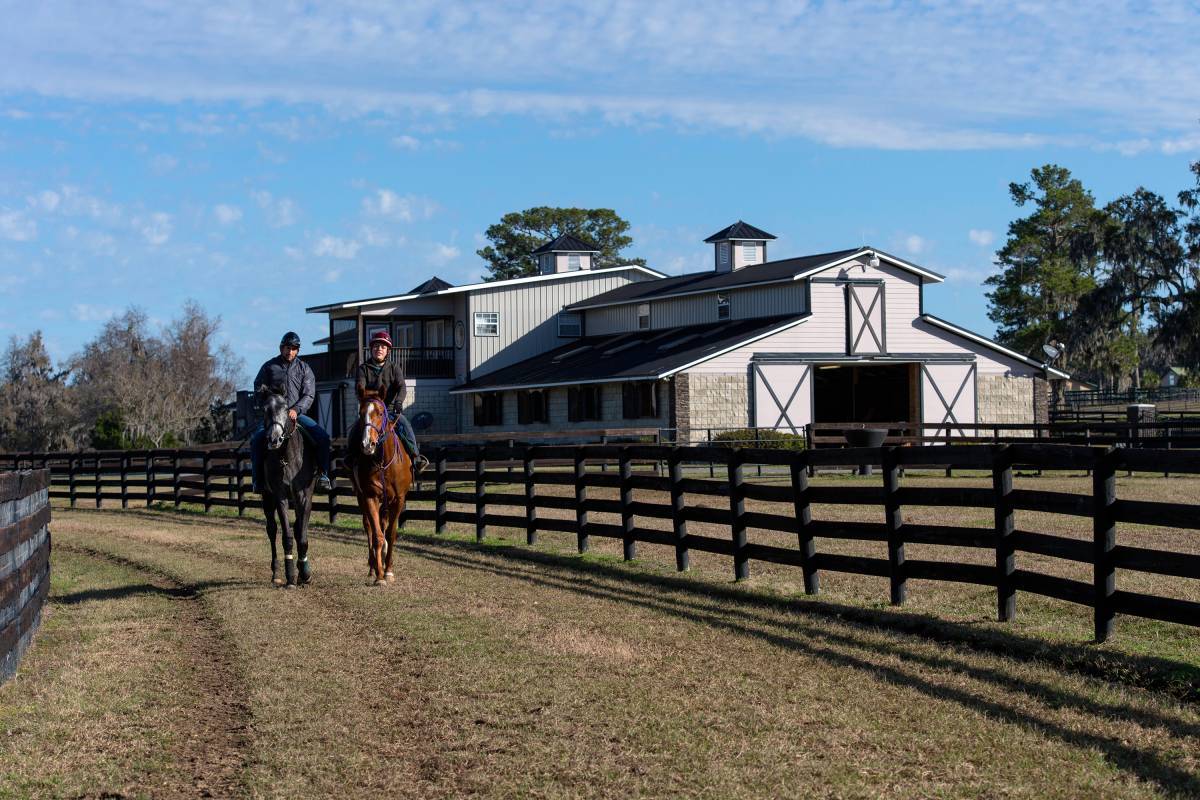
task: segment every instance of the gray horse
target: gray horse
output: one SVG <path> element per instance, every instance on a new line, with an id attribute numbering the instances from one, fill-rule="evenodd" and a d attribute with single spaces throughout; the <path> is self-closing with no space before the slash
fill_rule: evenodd
<path id="1" fill-rule="evenodd" d="M 276 543 L 278 527 L 282 527 L 286 582 L 288 588 L 311 581 L 312 571 L 309 561 L 307 532 L 317 471 L 314 457 L 295 421 L 289 418 L 287 404 L 282 392 L 264 392 L 264 427 L 266 431 L 266 455 L 263 465 L 263 483 L 262 502 L 272 554 L 272 583 L 283 586 L 285 582 L 280 576 Z M 293 529 L 289 525 L 288 513 L 289 503 L 295 510 L 294 535 L 297 553 L 293 555 Z"/>

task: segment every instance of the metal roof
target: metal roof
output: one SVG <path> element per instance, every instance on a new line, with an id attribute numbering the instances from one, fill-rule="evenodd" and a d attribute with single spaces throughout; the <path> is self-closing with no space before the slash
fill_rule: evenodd
<path id="1" fill-rule="evenodd" d="M 804 321 L 811 315 L 806 313 L 663 329 L 638 331 L 576 339 L 556 349 L 484 375 L 455 388 L 450 393 L 467 393 L 620 381 L 660 379 Z"/>
<path id="2" fill-rule="evenodd" d="M 707 243 L 713 243 L 730 240 L 749 241 L 760 241 L 773 240 L 777 237 L 740 220 L 703 240 Z"/>
<path id="3" fill-rule="evenodd" d="M 555 252 L 599 253 L 600 249 L 570 234 L 562 234 L 553 240 L 544 244 L 533 251 L 533 255 Z"/>
<path id="4" fill-rule="evenodd" d="M 709 292 L 768 283 L 781 283 L 793 280 L 798 273 L 837 261 L 858 253 L 858 248 L 758 264 L 727 272 L 707 271 L 630 284 L 568 306 L 571 309 L 592 308 L 690 294 Z"/>

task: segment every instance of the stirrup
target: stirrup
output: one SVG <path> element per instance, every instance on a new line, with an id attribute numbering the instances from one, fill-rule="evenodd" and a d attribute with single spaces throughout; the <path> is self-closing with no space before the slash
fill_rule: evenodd
<path id="1" fill-rule="evenodd" d="M 413 462 L 413 469 L 416 474 L 420 474 L 430 463 L 429 459 L 422 455 L 417 455 Z"/>

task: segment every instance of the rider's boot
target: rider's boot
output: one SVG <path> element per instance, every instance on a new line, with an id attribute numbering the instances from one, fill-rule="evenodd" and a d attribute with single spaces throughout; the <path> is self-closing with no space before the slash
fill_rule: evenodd
<path id="1" fill-rule="evenodd" d="M 317 479 L 316 485 L 319 490 L 328 493 L 332 491 L 333 485 L 333 481 L 327 473 L 322 472 Z"/>
<path id="2" fill-rule="evenodd" d="M 429 459 L 422 455 L 418 454 L 414 460 L 413 465 L 414 474 L 419 475 L 430 463 Z"/>

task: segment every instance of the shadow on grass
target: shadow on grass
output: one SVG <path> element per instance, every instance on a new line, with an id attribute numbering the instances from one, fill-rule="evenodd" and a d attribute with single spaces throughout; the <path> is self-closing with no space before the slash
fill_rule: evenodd
<path id="1" fill-rule="evenodd" d="M 248 584 L 237 581 L 212 581 L 192 583 L 176 587 L 166 587 L 143 582 L 101 589 L 89 589 L 62 595 L 51 596 L 50 603 L 56 605 L 70 606 L 88 602 L 118 600 L 134 597 L 161 596 L 177 599 L 190 599 L 207 590 L 222 588 L 231 588 Z"/>
<path id="2" fill-rule="evenodd" d="M 1021 705 L 1034 700 L 1048 713 L 1067 707 L 1101 720 L 1121 719 L 1163 731 L 1181 740 L 1177 749 L 1186 750 L 1200 733 L 1200 725 L 1130 704 L 1100 701 L 1063 687 L 971 661 L 971 651 L 1003 656 L 1123 683 L 1131 667 L 1148 683 L 1153 669 L 1178 668 L 1173 662 L 1103 654 L 1105 660 L 1083 657 L 1072 646 L 1053 645 L 1003 633 L 981 636 L 979 631 L 917 615 L 857 608 L 816 601 L 791 601 L 674 577 L 642 574 L 618 566 L 504 545 L 484 545 L 420 536 L 398 542 L 405 552 L 422 559 L 605 601 L 628 604 L 767 643 L 805 657 L 867 674 L 878 680 L 917 691 L 935 701 L 950 702 L 993 719 L 1020 726 L 1078 748 L 1100 751 L 1112 765 L 1181 797 L 1200 797 L 1200 777 L 1165 760 L 1158 752 L 1137 747 L 1122 738 L 1086 731 L 1045 718 Z M 933 668 L 990 684 L 1015 697 L 1012 703 L 980 696 L 967 689 L 931 682 L 907 666 Z M 955 646 L 932 653 L 921 643 L 889 635 L 898 631 Z M 554 570 L 532 570 L 480 558 L 483 553 Z M 1162 679 L 1179 696 L 1180 676 Z M 1194 701 L 1197 686 L 1193 669 L 1187 691 Z M 787 612 L 785 619 L 759 612 Z M 900 666 L 880 662 L 900 659 Z"/>

